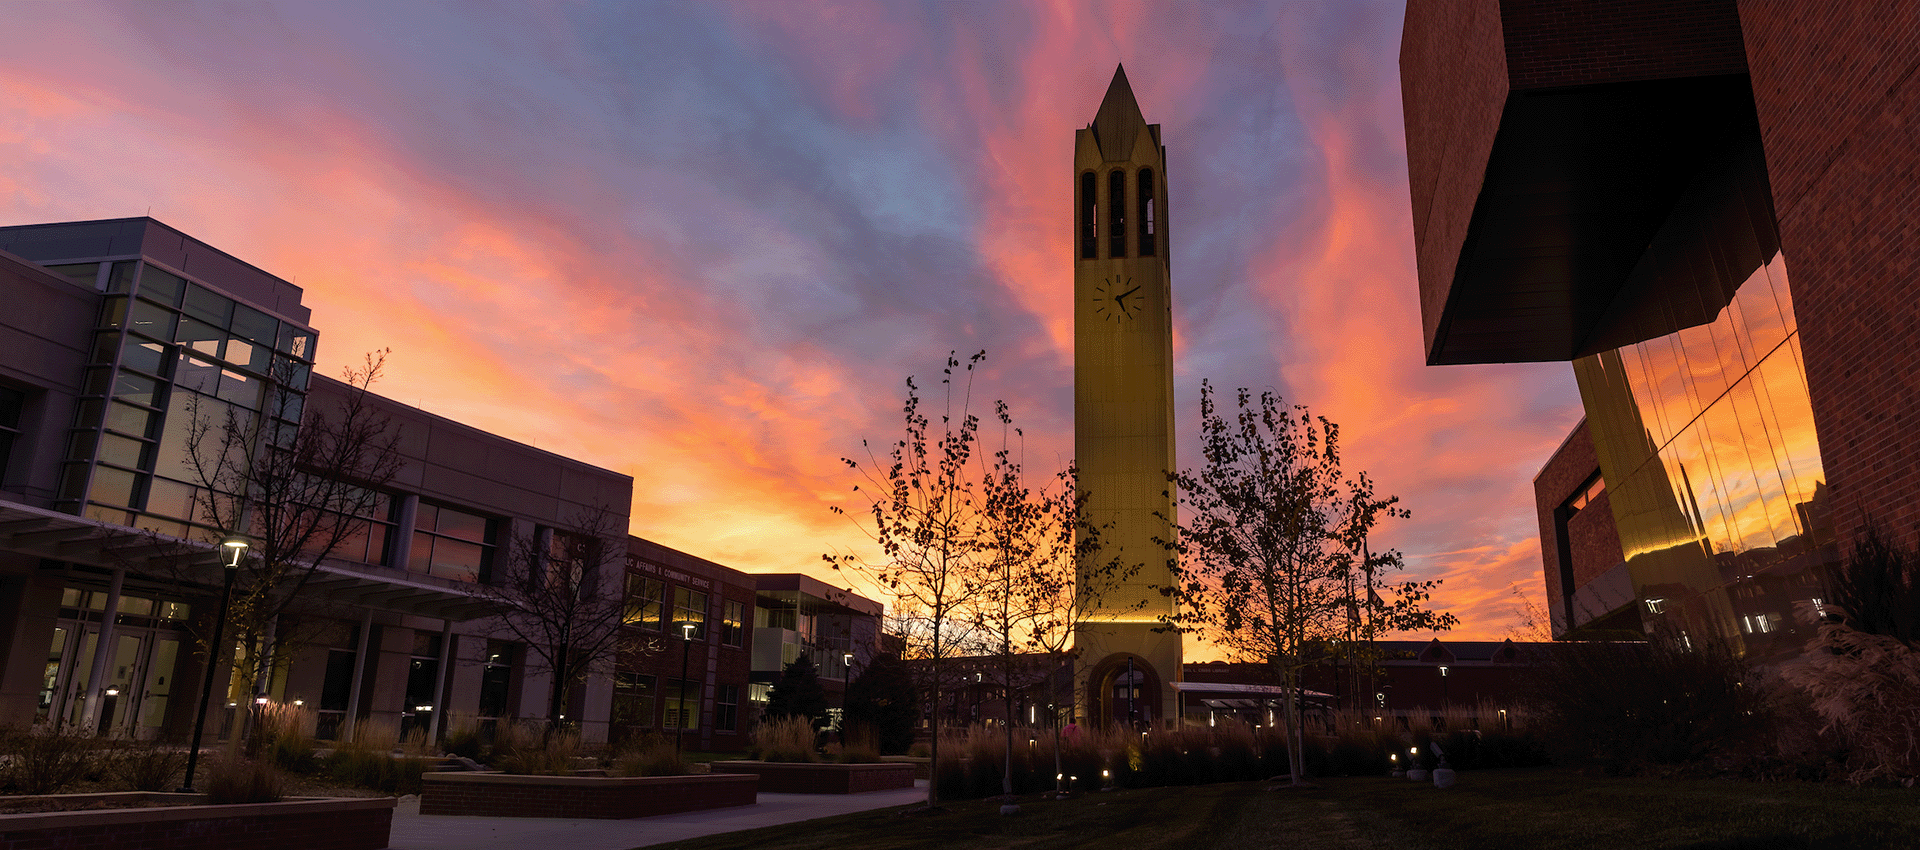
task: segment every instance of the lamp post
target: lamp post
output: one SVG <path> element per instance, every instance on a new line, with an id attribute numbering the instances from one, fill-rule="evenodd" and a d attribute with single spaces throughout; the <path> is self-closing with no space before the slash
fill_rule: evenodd
<path id="1" fill-rule="evenodd" d="M 241 562 L 250 546 L 245 537 L 230 534 L 221 541 L 225 576 L 221 601 L 209 647 L 202 691 L 190 746 L 184 784 L 179 790 L 183 793 L 195 793 L 194 777 L 203 736 L 207 710 L 210 700 L 215 668 L 223 636 L 225 620 L 228 614 L 235 577 Z"/>
<path id="2" fill-rule="evenodd" d="M 855 657 L 854 652 L 843 653 L 843 690 L 842 711 L 839 723 L 843 750 L 847 741 L 847 712 L 849 704 L 850 690 L 852 679 L 852 664 Z"/>
<path id="3" fill-rule="evenodd" d="M 676 727 L 676 754 L 680 753 L 686 724 L 685 697 L 691 641 L 691 636 L 696 627 L 696 623 L 684 621 L 678 624 L 683 633 L 683 664 L 676 710 L 678 715 Z"/>

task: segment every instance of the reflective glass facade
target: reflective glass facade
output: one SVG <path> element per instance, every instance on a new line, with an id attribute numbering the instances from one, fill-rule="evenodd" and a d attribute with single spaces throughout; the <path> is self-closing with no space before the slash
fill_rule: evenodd
<path id="1" fill-rule="evenodd" d="M 1819 604 L 1825 565 L 1836 558 L 1821 461 L 1783 260 L 1777 255 L 1742 284 L 1712 322 L 1574 362 L 1575 370 L 1627 563 L 1647 622 L 1695 635 L 1713 629 L 1748 651 L 1764 654 L 1798 645 L 1806 628 L 1793 616 L 1796 603 Z"/>
<path id="2" fill-rule="evenodd" d="M 62 508 L 102 521 L 192 538 L 196 527 L 218 535 L 202 515 L 198 489 L 204 477 L 193 468 L 188 449 L 196 420 L 210 429 L 201 448 L 215 451 L 224 424 L 230 420 L 250 431 L 268 423 L 275 426 L 268 434 L 291 434 L 298 421 L 313 357 L 314 331 L 276 318 L 146 261 L 62 265 L 67 276 L 91 280 L 106 293 L 94 337 L 93 354 L 69 440 L 59 496 Z"/>

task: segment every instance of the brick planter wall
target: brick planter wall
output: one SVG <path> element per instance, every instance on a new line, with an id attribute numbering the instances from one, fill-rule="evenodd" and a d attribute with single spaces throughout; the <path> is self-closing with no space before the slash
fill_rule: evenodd
<path id="1" fill-rule="evenodd" d="M 873 764 L 824 764 L 774 763 L 758 761 L 722 761 L 711 764 L 714 771 L 735 774 L 751 774 L 759 777 L 761 790 L 779 793 L 808 793 L 843 794 L 913 787 L 915 776 L 914 766 L 910 764 L 889 763 Z"/>
<path id="2" fill-rule="evenodd" d="M 657 777 L 612 777 L 540 776 L 476 773 L 429 773 L 424 776 L 420 814 L 463 816 L 622 819 L 755 804 L 758 779 L 750 775 L 700 775 Z"/>
<path id="3" fill-rule="evenodd" d="M 224 805 L 185 805 L 124 809 L 98 809 L 69 812 L 0 815 L 0 850 L 97 847 L 131 850 L 277 850 L 294 847 L 322 850 L 380 850 L 389 846 L 394 798 L 292 799 L 276 803 Z M 54 798 L 167 802 L 198 799 L 198 795 L 135 792 L 123 794 L 59 795 Z"/>
<path id="4" fill-rule="evenodd" d="M 931 759 L 924 757 L 900 756 L 882 756 L 882 762 L 893 764 L 909 764 L 915 766 L 915 779 L 931 779 Z"/>

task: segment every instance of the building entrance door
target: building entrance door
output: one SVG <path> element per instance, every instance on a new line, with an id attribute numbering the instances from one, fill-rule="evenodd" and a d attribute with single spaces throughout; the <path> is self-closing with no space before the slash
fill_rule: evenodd
<path id="1" fill-rule="evenodd" d="M 171 631 L 122 625 L 114 630 L 102 682 L 98 729 L 101 734 L 153 737 L 164 723 L 172 689 L 180 639 Z M 67 724 L 78 724 L 85 720 L 87 689 L 100 639 L 100 624 L 63 619 L 55 628 L 42 690 L 42 716 Z"/>

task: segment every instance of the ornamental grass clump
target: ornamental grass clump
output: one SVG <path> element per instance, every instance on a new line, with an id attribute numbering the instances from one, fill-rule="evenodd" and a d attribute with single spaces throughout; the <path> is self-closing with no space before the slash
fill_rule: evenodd
<path id="1" fill-rule="evenodd" d="M 616 775 L 632 777 L 643 776 L 670 776 L 685 775 L 690 772 L 675 742 L 655 734 L 648 734 L 629 737 L 614 750 L 610 771 Z"/>
<path id="2" fill-rule="evenodd" d="M 856 727 L 848 731 L 845 742 L 841 744 L 834 760 L 842 764 L 866 764 L 879 763 L 881 759 L 881 750 L 877 735 L 863 727 Z"/>
<path id="3" fill-rule="evenodd" d="M 206 802 L 215 805 L 278 802 L 284 798 L 286 782 L 284 775 L 271 764 L 263 760 L 253 760 L 223 754 L 209 762 L 207 776 L 202 784 Z"/>
<path id="4" fill-rule="evenodd" d="M 281 769 L 292 773 L 311 774 L 318 772 L 319 762 L 315 755 L 315 744 L 311 735 L 317 724 L 317 716 L 312 710 L 289 703 L 270 703 L 260 707 L 258 719 L 262 758 Z"/>
<path id="5" fill-rule="evenodd" d="M 815 761 L 815 745 L 816 735 L 809 717 L 796 715 L 767 720 L 757 726 L 753 735 L 754 745 L 761 760 L 771 762 L 808 763 Z"/>
<path id="6" fill-rule="evenodd" d="M 428 759 L 410 756 L 394 757 L 391 743 L 397 736 L 397 726 L 390 722 L 363 720 L 358 725 L 351 740 L 337 742 L 331 754 L 319 763 L 321 771 L 338 782 L 394 794 L 418 794 L 422 787 L 422 776 L 430 764 Z"/>
<path id="7" fill-rule="evenodd" d="M 494 766 L 509 774 L 561 776 L 570 775 L 580 768 L 581 742 L 578 733 L 564 731 L 554 731 L 543 736 L 539 744 L 518 746 L 510 753 L 495 758 Z"/>

